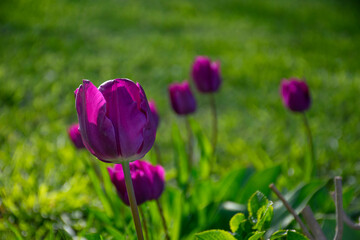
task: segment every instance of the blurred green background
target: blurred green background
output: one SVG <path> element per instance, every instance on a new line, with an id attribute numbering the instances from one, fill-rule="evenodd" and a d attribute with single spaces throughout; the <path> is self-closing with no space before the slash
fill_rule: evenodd
<path id="1" fill-rule="evenodd" d="M 300 116 L 287 111 L 283 106 L 279 94 L 279 84 L 282 78 L 296 77 L 303 78 L 309 83 L 313 103 L 308 115 L 315 142 L 320 175 L 326 177 L 343 175 L 345 185 L 354 187 L 354 197 L 359 196 L 360 102 L 360 8 L 356 1 L 327 1 L 323 0 L 289 1 L 285 0 L 263 1 L 237 1 L 233 0 L 213 1 L 105 1 L 83 0 L 75 1 L 17 0 L 11 1 L 1 0 L 0 8 L 0 232 L 17 225 L 25 237 L 30 223 L 45 225 L 66 217 L 65 212 L 82 215 L 83 206 L 98 204 L 84 165 L 90 155 L 75 150 L 67 136 L 67 126 L 77 121 L 73 92 L 85 78 L 97 85 L 109 79 L 125 77 L 141 83 L 149 99 L 156 100 L 161 117 L 157 141 L 169 170 L 174 166 L 170 127 L 174 122 L 183 127 L 183 121 L 172 112 L 168 99 L 167 86 L 171 83 L 189 79 L 190 67 L 196 55 L 206 55 L 221 61 L 223 84 L 216 98 L 219 111 L 219 141 L 218 154 L 222 173 L 235 166 L 254 166 L 257 170 L 281 163 L 283 187 L 288 182 L 290 188 L 303 180 L 303 164 L 307 151 L 306 138 Z M 201 124 L 205 133 L 210 126 L 208 96 L 196 93 L 198 111 L 192 118 Z"/>

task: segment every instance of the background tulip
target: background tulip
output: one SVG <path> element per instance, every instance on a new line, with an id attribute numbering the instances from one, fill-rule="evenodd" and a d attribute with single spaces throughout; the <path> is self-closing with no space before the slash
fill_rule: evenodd
<path id="1" fill-rule="evenodd" d="M 127 79 L 115 79 L 105 82 L 98 89 L 88 80 L 83 80 L 83 84 L 75 91 L 76 97 L 76 106 L 80 127 L 80 131 L 85 147 L 94 155 L 99 159 L 106 162 L 112 162 L 131 161 L 143 157 L 151 148 L 155 140 L 156 130 L 155 122 L 152 116 L 146 97 L 145 93 L 139 83 L 135 83 Z"/>
<path id="2" fill-rule="evenodd" d="M 141 204 L 146 201 L 158 199 L 162 193 L 164 189 L 165 181 L 165 172 L 163 167 L 159 165 L 154 166 L 149 163 L 145 161 L 139 160 L 133 161 L 135 162 L 130 162 L 130 170 L 131 176 L 133 183 L 137 204 Z M 125 204 L 129 206 L 129 202 L 128 195 L 126 189 L 124 173 L 123 172 L 123 168 L 121 164 L 115 164 L 113 168 L 108 167 L 108 171 L 112 182 L 115 186 L 120 197 Z"/>
<path id="3" fill-rule="evenodd" d="M 195 61 L 192 68 L 192 77 L 198 90 L 203 93 L 209 93 L 216 92 L 219 88 L 222 82 L 220 74 L 220 64 L 217 60 L 217 62 L 211 62 L 209 58 L 204 56 L 198 56 L 195 60 Z"/>
<path id="4" fill-rule="evenodd" d="M 298 79 L 294 78 L 290 78 L 289 80 L 284 79 L 281 83 L 281 90 L 280 90 L 283 102 L 286 107 L 295 112 L 301 112 L 305 111 L 310 107 L 311 103 L 309 89 L 305 81 L 302 81 Z"/>
<path id="5" fill-rule="evenodd" d="M 173 109 L 177 114 L 182 115 L 186 115 L 195 112 L 196 108 L 196 101 L 191 90 L 189 85 L 187 81 L 185 81 L 181 83 L 174 83 L 169 86 L 169 91 L 171 103 Z"/>
<path id="6" fill-rule="evenodd" d="M 155 124 L 157 130 L 159 123 L 159 117 L 156 105 L 154 100 L 150 100 L 149 103 L 150 110 L 153 115 L 153 117 Z"/>
<path id="7" fill-rule="evenodd" d="M 69 136 L 76 148 L 80 149 L 85 148 L 84 144 L 83 143 L 79 129 L 79 124 L 77 123 L 73 124 L 68 128 L 68 134 Z"/>

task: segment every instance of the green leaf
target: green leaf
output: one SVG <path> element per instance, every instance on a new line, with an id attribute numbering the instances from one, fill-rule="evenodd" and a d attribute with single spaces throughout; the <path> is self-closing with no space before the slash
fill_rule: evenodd
<path id="1" fill-rule="evenodd" d="M 238 230 L 240 223 L 244 220 L 246 220 L 246 218 L 244 214 L 243 213 L 239 213 L 235 215 L 231 218 L 229 225 L 230 223 L 230 228 L 233 233 L 234 233 Z"/>
<path id="2" fill-rule="evenodd" d="M 277 231 L 271 235 L 270 240 L 274 240 L 279 239 L 286 238 L 288 230 L 281 230 Z"/>
<path id="3" fill-rule="evenodd" d="M 250 240 L 257 240 L 262 238 L 262 237 L 265 233 L 265 231 L 261 231 L 261 232 L 256 231 L 250 238 L 247 239 Z"/>
<path id="4" fill-rule="evenodd" d="M 244 188 L 245 184 L 246 184 L 250 177 L 254 172 L 254 169 L 248 168 L 243 168 L 239 169 L 236 169 L 232 171 L 231 171 L 223 178 L 218 182 L 217 187 L 217 193 L 215 197 L 215 202 L 232 201 L 236 202 L 238 201 L 237 196 L 239 194 L 234 194 L 234 191 Z M 246 200 L 245 202 L 242 203 L 246 203 Z"/>
<path id="5" fill-rule="evenodd" d="M 300 233 L 295 231 L 296 230 L 280 230 L 276 232 L 270 237 L 270 240 L 274 240 L 278 239 L 285 240 L 308 240 L 308 238 L 304 236 L 304 235 Z"/>
<path id="6" fill-rule="evenodd" d="M 195 239 L 202 240 L 236 240 L 236 239 L 233 235 L 226 231 L 220 230 L 208 230 L 210 231 L 205 231 L 197 234 L 195 235 Z"/>
<path id="7" fill-rule="evenodd" d="M 295 231 L 296 230 L 289 230 L 288 233 L 287 240 L 308 240 L 308 238 L 304 236 L 304 235 L 300 233 Z"/>
<path id="8" fill-rule="evenodd" d="M 175 149 L 175 161 L 177 165 L 177 179 L 178 183 L 182 186 L 184 186 L 187 184 L 189 177 L 188 168 L 188 164 L 186 151 L 186 147 L 184 142 L 181 136 L 180 131 L 177 125 L 173 123 L 172 128 L 172 135 L 173 145 Z"/>
<path id="9" fill-rule="evenodd" d="M 199 172 L 199 176 L 204 179 L 208 178 L 208 177 L 210 173 L 210 163 L 212 156 L 212 146 L 209 140 L 202 130 L 201 131 L 201 127 L 199 123 L 192 119 L 191 118 L 190 122 L 192 130 L 198 144 L 198 145 L 200 152 L 199 166 L 197 169 Z"/>
<path id="10" fill-rule="evenodd" d="M 237 191 L 240 193 L 238 193 L 236 198 L 238 203 L 246 203 L 253 193 L 257 191 L 257 190 L 261 192 L 265 195 L 269 194 L 271 190 L 268 187 L 270 183 L 275 182 L 279 175 L 281 170 L 280 166 L 276 166 L 260 171 L 259 171 L 252 175 L 245 185 L 242 189 L 233 189 L 233 191 Z"/>
<path id="11" fill-rule="evenodd" d="M 256 220 L 257 213 L 260 208 L 267 205 L 269 202 L 265 195 L 262 193 L 258 191 L 256 191 L 250 198 L 248 201 L 248 206 L 249 216 L 252 221 L 253 217 Z M 254 225 L 256 222 L 255 220 Z"/>
<path id="12" fill-rule="evenodd" d="M 269 228 L 273 217 L 273 210 L 272 203 L 270 200 L 267 205 L 260 208 L 257 213 L 257 222 L 254 228 L 260 231 Z"/>

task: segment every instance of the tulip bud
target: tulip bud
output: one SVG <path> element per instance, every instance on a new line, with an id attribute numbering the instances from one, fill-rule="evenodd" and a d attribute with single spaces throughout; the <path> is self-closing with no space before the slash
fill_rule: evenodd
<path id="1" fill-rule="evenodd" d="M 85 147 L 82 140 L 81 135 L 79 131 L 79 124 L 78 123 L 71 125 L 68 129 L 68 134 L 73 143 L 77 149 L 80 149 L 85 148 Z"/>
<path id="2" fill-rule="evenodd" d="M 159 123 L 159 117 L 156 105 L 154 100 L 150 100 L 149 103 L 150 110 L 153 115 L 153 117 L 155 124 L 157 130 Z"/>
<path id="3" fill-rule="evenodd" d="M 150 200 L 154 200 L 159 198 L 164 190 L 165 180 L 165 172 L 163 167 L 159 165 L 154 166 L 149 163 L 141 160 L 137 160 L 130 163 L 130 172 L 134 188 L 135 195 L 138 205 Z M 129 205 L 129 201 L 128 196 L 126 189 L 124 173 L 121 164 L 115 164 L 113 168 L 107 168 L 112 182 L 116 188 L 119 196 L 126 205 Z"/>
<path id="4" fill-rule="evenodd" d="M 88 80 L 83 80 L 83 84 L 75 91 L 76 97 L 76 106 L 80 127 L 80 131 L 85 147 L 100 160 L 107 162 L 113 162 L 132 161 L 136 159 L 141 158 L 150 150 L 155 140 L 156 130 L 155 123 L 151 113 L 145 93 L 140 85 L 133 82 L 127 79 L 116 79 L 105 82 L 98 89 Z"/>
<path id="5" fill-rule="evenodd" d="M 295 78 L 290 78 L 289 80 L 283 79 L 281 83 L 281 88 L 280 90 L 282 98 L 284 105 L 292 111 L 297 112 L 303 112 L 309 108 L 311 104 L 309 89 L 305 81 L 302 81 Z"/>
<path id="6" fill-rule="evenodd" d="M 173 110 L 178 114 L 181 115 L 186 115 L 195 112 L 196 108 L 196 101 L 193 95 L 189 85 L 187 81 L 185 81 L 181 83 L 176 83 L 170 84 L 169 89 L 170 98 Z"/>
<path id="7" fill-rule="evenodd" d="M 192 68 L 192 77 L 198 90 L 203 93 L 210 93 L 218 91 L 222 81 L 220 74 L 220 64 L 217 60 L 217 62 L 211 62 L 209 58 L 204 56 L 198 56 L 195 60 L 195 61 Z"/>

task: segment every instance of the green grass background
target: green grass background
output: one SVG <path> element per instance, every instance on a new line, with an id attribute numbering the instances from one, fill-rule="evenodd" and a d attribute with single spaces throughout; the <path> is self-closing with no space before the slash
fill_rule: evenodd
<path id="1" fill-rule="evenodd" d="M 343 175 L 345 185 L 355 186 L 355 196 L 359 196 L 360 104 L 360 7 L 355 1 L 284 1 L 237 1 L 233 0 L 213 1 L 100 1 L 83 0 L 75 1 L 18 0 L 12 1 L 2 0 L 0 7 L 0 216 L 12 216 L 3 220 L 0 229 L 4 230 L 8 224 L 20 225 L 25 232 L 30 221 L 46 223 L 65 212 L 73 212 L 88 204 L 96 204 L 95 196 L 84 167 L 84 160 L 90 157 L 84 152 L 78 153 L 67 138 L 67 127 L 77 120 L 73 92 L 85 78 L 97 85 L 109 79 L 125 77 L 141 83 L 149 99 L 156 100 L 161 117 L 157 140 L 169 169 L 174 165 L 170 128 L 173 123 L 183 124 L 182 119 L 177 118 L 170 108 L 167 87 L 170 83 L 189 79 L 190 67 L 196 55 L 207 55 L 221 61 L 223 84 L 216 98 L 219 111 L 219 159 L 223 173 L 233 166 L 254 166 L 259 169 L 279 163 L 283 166 L 283 180 L 294 185 L 301 181 L 307 148 L 301 117 L 288 111 L 283 107 L 279 93 L 279 84 L 282 78 L 297 77 L 306 79 L 309 84 L 313 103 L 308 115 L 315 142 L 320 175 L 325 176 Z M 196 93 L 199 111 L 192 117 L 202 125 L 205 132 L 210 126 L 208 96 Z"/>

